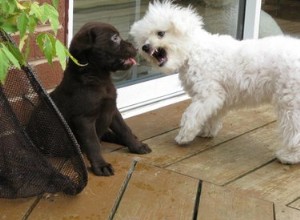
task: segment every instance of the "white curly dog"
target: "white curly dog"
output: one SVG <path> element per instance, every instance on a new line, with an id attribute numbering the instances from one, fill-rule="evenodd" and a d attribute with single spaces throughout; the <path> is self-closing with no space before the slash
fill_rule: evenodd
<path id="1" fill-rule="evenodd" d="M 179 72 L 179 77 L 186 92 L 191 96 L 192 102 L 182 115 L 180 132 L 175 139 L 178 144 L 186 144 L 190 142 L 198 135 L 204 137 L 215 137 L 222 126 L 221 117 L 232 108 L 254 106 L 265 103 L 272 103 L 276 109 L 280 131 L 283 139 L 283 147 L 277 151 L 277 158 L 283 163 L 293 164 L 300 162 L 300 40 L 285 36 L 277 36 L 260 39 L 239 41 L 230 36 L 207 33 L 203 28 L 202 19 L 192 7 L 181 7 L 168 0 L 163 2 L 155 1 L 149 4 L 148 10 L 143 18 L 132 25 L 130 32 L 137 45 L 142 56 L 164 73 L 170 73 Z"/>

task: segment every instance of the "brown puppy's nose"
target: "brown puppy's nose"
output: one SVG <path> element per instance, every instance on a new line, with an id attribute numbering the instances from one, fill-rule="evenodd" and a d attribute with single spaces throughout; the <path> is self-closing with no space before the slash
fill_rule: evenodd
<path id="1" fill-rule="evenodd" d="M 142 46 L 142 50 L 147 53 L 149 53 L 151 47 L 150 44 L 146 44 Z"/>

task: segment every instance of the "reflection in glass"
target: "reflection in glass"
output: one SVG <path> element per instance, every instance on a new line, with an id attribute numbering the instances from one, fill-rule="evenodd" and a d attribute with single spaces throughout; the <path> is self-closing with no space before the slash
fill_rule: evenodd
<path id="1" fill-rule="evenodd" d="M 298 0 L 265 0 L 263 1 L 262 2 L 262 10 L 266 12 L 271 19 L 273 20 L 273 26 L 275 22 L 277 27 L 274 26 L 270 27 L 270 23 L 262 23 L 262 15 L 261 14 L 260 33 L 264 33 L 266 29 L 270 29 L 273 28 L 274 33 L 269 35 L 286 34 L 296 37 L 300 38 L 300 1 Z M 280 31 L 279 33 L 275 28 L 279 29 Z"/>
<path id="2" fill-rule="evenodd" d="M 131 40 L 128 33 L 133 22 L 140 19 L 148 8 L 149 0 L 113 0 L 115 1 L 107 0 L 74 0 L 74 29 L 73 33 L 76 33 L 83 24 L 90 21 L 99 21 L 109 23 L 115 26 L 120 31 L 122 38 Z M 205 24 L 204 28 L 212 33 L 229 34 L 234 37 L 236 37 L 239 0 L 183 0 L 175 2 L 185 5 L 191 4 L 199 13 L 203 18 Z M 113 74 L 113 79 L 117 86 L 123 86 L 163 76 L 163 75 L 150 67 L 144 60 L 139 57 L 136 57 L 139 65 L 132 68 L 128 71 L 117 72 Z"/>

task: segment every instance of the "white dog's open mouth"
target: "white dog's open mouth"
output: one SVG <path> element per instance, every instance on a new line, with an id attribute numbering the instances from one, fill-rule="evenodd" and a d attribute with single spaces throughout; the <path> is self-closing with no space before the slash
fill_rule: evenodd
<path id="1" fill-rule="evenodd" d="M 168 60 L 167 58 L 167 54 L 165 50 L 166 49 L 160 48 L 153 50 L 151 54 L 151 56 L 155 58 L 158 62 L 158 64 L 160 67 L 164 65 L 167 61 Z"/>
<path id="2" fill-rule="evenodd" d="M 165 49 L 160 47 L 158 48 L 154 48 L 149 44 L 145 44 L 144 46 L 143 44 L 142 50 L 149 55 L 157 60 L 158 64 L 158 66 L 162 67 L 168 60 L 167 55 L 167 53 Z"/>

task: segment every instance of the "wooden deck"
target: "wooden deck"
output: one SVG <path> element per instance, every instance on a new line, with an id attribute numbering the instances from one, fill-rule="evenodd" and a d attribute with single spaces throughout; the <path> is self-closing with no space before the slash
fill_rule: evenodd
<path id="1" fill-rule="evenodd" d="M 230 220 L 266 220 L 270 219 L 285 220 L 300 220 L 300 165 L 283 165 L 277 162 L 274 156 L 275 150 L 280 144 L 276 129 L 276 122 L 270 106 L 264 106 L 257 109 L 245 110 L 231 113 L 225 117 L 223 129 L 217 138 L 211 139 L 198 138 L 188 146 L 182 147 L 175 145 L 174 138 L 178 131 L 178 125 L 182 113 L 190 101 L 185 101 L 131 118 L 126 120 L 139 138 L 148 143 L 154 151 L 150 154 L 146 155 L 129 154 L 127 150 L 115 145 L 105 144 L 104 157 L 114 166 L 116 174 L 111 177 L 97 177 L 90 173 L 88 185 L 81 194 L 72 197 L 61 194 L 45 195 L 41 198 L 35 198 L 11 200 L 0 199 L 0 219 L 44 219 L 63 220 L 84 219 L 156 220 L 167 219 Z"/>

